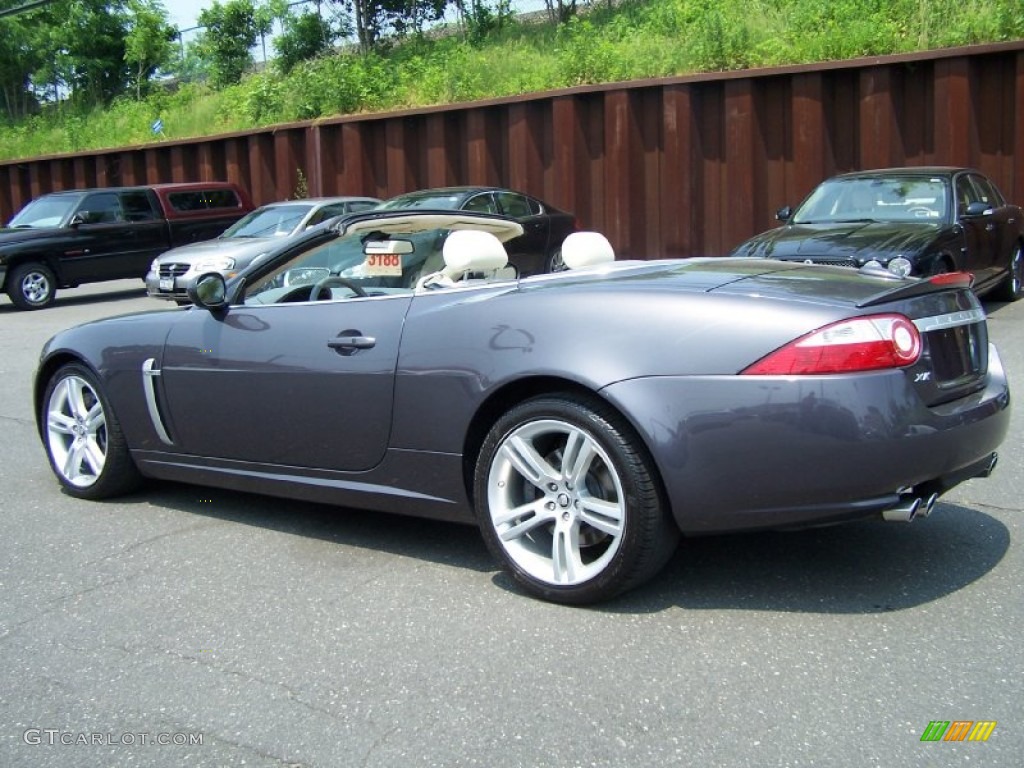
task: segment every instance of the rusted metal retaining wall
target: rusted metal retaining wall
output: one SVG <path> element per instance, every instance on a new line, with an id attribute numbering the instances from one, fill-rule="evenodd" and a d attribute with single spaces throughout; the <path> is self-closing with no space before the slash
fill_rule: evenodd
<path id="1" fill-rule="evenodd" d="M 773 226 L 776 208 L 797 203 L 821 179 L 838 172 L 876 167 L 932 164 L 973 166 L 990 175 L 1011 200 L 1024 204 L 1024 41 L 824 64 L 582 87 L 541 94 L 443 107 L 294 124 L 191 141 L 161 142 L 139 147 L 0 163 L 0 220 L 5 221 L 29 199 L 54 189 L 227 178 L 247 186 L 258 204 L 295 196 L 304 178 L 309 194 L 365 194 L 386 197 L 417 188 L 458 184 L 492 184 L 522 189 L 576 214 L 582 225 L 607 233 L 620 255 L 635 257 L 719 255 L 752 234 Z"/>

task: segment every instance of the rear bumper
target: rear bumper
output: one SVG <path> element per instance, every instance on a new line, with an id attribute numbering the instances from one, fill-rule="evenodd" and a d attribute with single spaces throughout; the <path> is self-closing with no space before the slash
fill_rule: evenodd
<path id="1" fill-rule="evenodd" d="M 610 385 L 602 393 L 632 419 L 659 469 L 675 519 L 684 533 L 703 533 L 820 524 L 869 517 L 896 505 L 909 489 L 922 493 L 943 493 L 964 480 L 982 473 L 1008 430 L 1010 411 L 1009 387 L 997 351 L 991 346 L 986 388 L 968 397 L 933 408 L 925 407 L 903 371 L 823 377 L 664 377 L 637 379 Z"/>

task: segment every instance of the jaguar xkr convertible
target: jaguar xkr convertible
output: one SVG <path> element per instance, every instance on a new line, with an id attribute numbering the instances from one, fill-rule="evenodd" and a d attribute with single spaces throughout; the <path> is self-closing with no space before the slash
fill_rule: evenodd
<path id="1" fill-rule="evenodd" d="M 39 433 L 57 481 L 72 496 L 96 500 L 136 490 L 145 477 L 475 524 L 495 556 L 525 590 L 544 599 L 575 604 L 604 600 L 651 578 L 674 552 L 680 535 L 808 526 L 874 517 L 903 522 L 930 514 L 939 496 L 961 482 L 991 473 L 1009 422 L 1008 384 L 968 276 L 956 273 L 916 280 L 871 267 L 859 270 L 761 259 L 733 258 L 615 262 L 609 242 L 594 232 L 572 233 L 561 246 L 568 271 L 522 278 L 508 265 L 502 242 L 523 234 L 519 222 L 498 216 L 448 211 L 373 211 L 301 236 L 229 282 L 217 272 L 198 276 L 188 288 L 194 305 L 111 318 L 62 331 L 43 348 L 34 390 Z"/>

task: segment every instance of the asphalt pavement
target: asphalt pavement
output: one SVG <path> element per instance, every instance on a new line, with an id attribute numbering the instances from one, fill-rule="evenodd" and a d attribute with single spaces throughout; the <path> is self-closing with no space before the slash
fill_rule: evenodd
<path id="1" fill-rule="evenodd" d="M 581 767 L 712 766 L 1015 766 L 1024 765 L 1024 558 L 1022 516 L 1024 409 L 1018 407 L 994 477 L 966 483 L 941 499 L 931 517 L 908 524 L 871 522 L 804 531 L 684 540 L 670 566 L 652 583 L 596 609 L 566 608 L 529 599 L 498 571 L 473 528 L 170 484 L 151 483 L 143 492 L 113 502 L 89 503 L 62 494 L 48 467 L 32 418 L 31 378 L 42 343 L 55 331 L 96 317 L 167 306 L 145 296 L 137 280 L 62 291 L 50 310 L 23 313 L 0 301 L 0 766 L 384 766 Z M 991 330 L 1014 384 L 1024 390 L 1024 301 L 1013 305 L 987 304 Z M 995 722 L 987 741 L 921 741 L 931 722 Z"/>

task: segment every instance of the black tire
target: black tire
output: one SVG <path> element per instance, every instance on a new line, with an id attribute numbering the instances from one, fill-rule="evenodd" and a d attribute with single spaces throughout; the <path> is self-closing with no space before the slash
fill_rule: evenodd
<path id="1" fill-rule="evenodd" d="M 23 310 L 31 310 L 45 308 L 54 302 L 56 290 L 56 279 L 51 269 L 44 264 L 33 262 L 17 265 L 9 274 L 7 281 L 7 293 L 14 305 Z"/>
<path id="2" fill-rule="evenodd" d="M 993 298 L 1002 301 L 1011 302 L 1019 300 L 1024 294 L 1024 249 L 1019 241 L 1015 245 L 1010 257 L 1009 268 L 1007 276 L 993 292 Z"/>
<path id="3" fill-rule="evenodd" d="M 561 248 L 557 248 L 548 255 L 545 262 L 545 272 L 550 273 L 560 272 L 568 270 L 568 269 L 562 257 Z"/>
<path id="4" fill-rule="evenodd" d="M 663 567 L 676 549 L 680 532 L 668 512 L 658 478 L 646 450 L 630 426 L 613 408 L 597 400 L 573 395 L 549 395 L 528 400 L 505 413 L 491 429 L 482 446 L 474 472 L 475 509 L 486 545 L 517 583 L 533 595 L 558 603 L 581 605 L 609 599 L 648 580 Z"/>
<path id="5" fill-rule="evenodd" d="M 49 380 L 41 404 L 40 423 L 43 427 L 44 446 L 53 472 L 66 492 L 78 498 L 97 500 L 127 493 L 140 486 L 141 476 L 130 456 L 126 442 L 115 413 L 94 374 L 82 364 L 70 363 L 59 368 Z"/>

